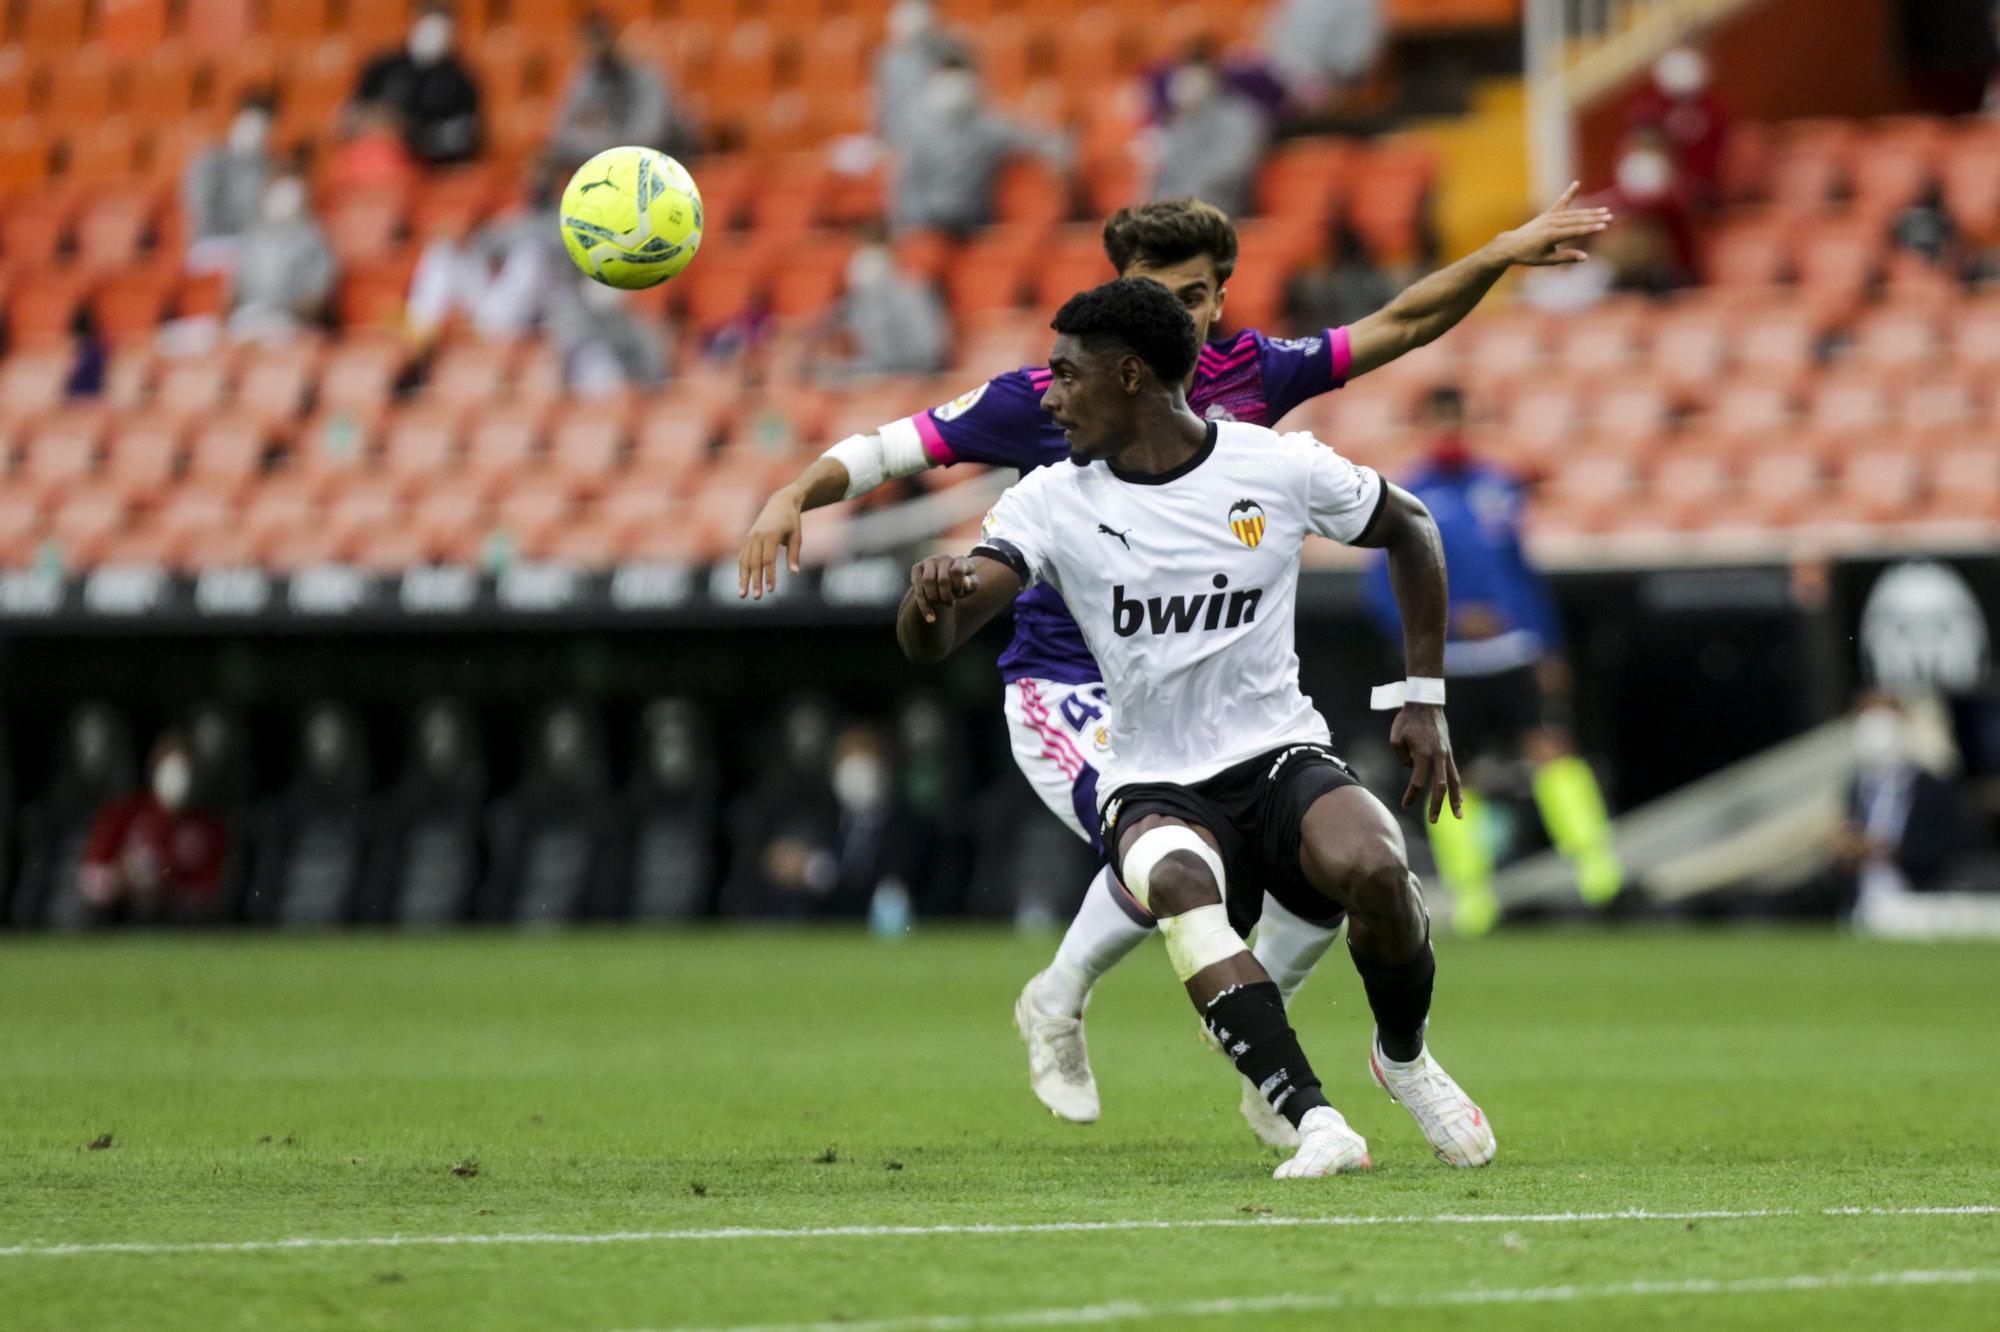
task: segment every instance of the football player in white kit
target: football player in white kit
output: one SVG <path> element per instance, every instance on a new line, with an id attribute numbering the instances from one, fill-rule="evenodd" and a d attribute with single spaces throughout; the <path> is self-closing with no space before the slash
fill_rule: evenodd
<path id="1" fill-rule="evenodd" d="M 1301 545 L 1308 534 L 1385 549 L 1404 627 L 1408 680 L 1377 692 L 1398 709 L 1390 741 L 1414 771 L 1403 804 L 1426 798 L 1431 819 L 1460 794 L 1442 707 L 1446 587 L 1441 541 L 1422 503 L 1310 437 L 1195 416 L 1183 387 L 1199 349 L 1192 320 L 1164 286 L 1126 277 L 1076 296 L 1059 311 L 1044 405 L 1065 432 L 1072 464 L 1032 472 L 998 501 L 971 556 L 919 562 L 897 620 L 898 638 L 911 660 L 934 663 L 958 648 L 1026 588 L 1048 583 L 1075 615 L 1112 702 L 1111 765 L 1100 784 L 1103 837 L 1124 885 L 1157 920 L 1172 964 L 1214 1041 L 1298 1134 L 1298 1152 L 1275 1171 L 1278 1178 L 1326 1175 L 1368 1166 L 1367 1145 L 1328 1102 L 1293 1032 L 1279 987 L 1244 943 L 1267 894 L 1306 916 L 1343 908 L 1349 921 L 1349 949 L 1377 1023 L 1367 1062 L 1373 1078 L 1412 1115 L 1439 1159 L 1466 1168 L 1491 1161 L 1496 1140 L 1482 1111 L 1441 1068 L 1424 1043 L 1435 968 L 1428 920 L 1396 820 L 1329 750 L 1330 730 L 1299 688 L 1294 615 Z"/>

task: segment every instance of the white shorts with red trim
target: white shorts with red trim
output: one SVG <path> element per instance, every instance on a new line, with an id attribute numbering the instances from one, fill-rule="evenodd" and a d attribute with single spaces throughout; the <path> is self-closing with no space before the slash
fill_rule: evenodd
<path id="1" fill-rule="evenodd" d="M 1112 708 L 1102 683 L 1075 685 L 1023 678 L 1006 685 L 1005 712 L 1014 759 L 1039 797 L 1073 832 L 1099 848 L 1097 793 L 1099 771 L 1111 759 L 1110 728 Z"/>

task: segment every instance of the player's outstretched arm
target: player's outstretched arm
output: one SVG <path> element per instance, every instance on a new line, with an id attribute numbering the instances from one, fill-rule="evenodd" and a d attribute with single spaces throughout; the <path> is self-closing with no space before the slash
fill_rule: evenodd
<path id="1" fill-rule="evenodd" d="M 1580 186 L 1574 182 L 1548 210 L 1521 227 L 1500 234 L 1471 255 L 1413 284 L 1380 310 L 1352 325 L 1349 332 L 1352 357 L 1348 378 L 1364 374 L 1438 338 L 1467 316 L 1507 270 L 1514 266 L 1546 266 L 1578 263 L 1589 257 L 1577 244 L 1607 228 L 1612 216 L 1608 209 L 1571 207 Z"/>
<path id="2" fill-rule="evenodd" d="M 958 649 L 1017 596 L 1023 583 L 1020 575 L 1006 564 L 982 555 L 967 557 L 933 556 L 917 563 L 911 571 L 911 587 L 898 610 L 897 639 L 907 658 L 920 664 L 934 664 Z"/>
<path id="3" fill-rule="evenodd" d="M 840 459 L 823 454 L 789 483 L 770 495 L 747 533 L 739 553 L 739 596 L 760 599 L 766 591 L 776 591 L 778 554 L 785 551 L 790 572 L 798 574 L 803 511 L 836 503 L 845 498 L 852 479 L 846 466 Z"/>
<path id="4" fill-rule="evenodd" d="M 1403 626 L 1406 673 L 1411 678 L 1443 679 L 1448 600 L 1444 552 L 1436 524 L 1423 502 L 1406 490 L 1384 482 L 1388 494 L 1370 526 L 1354 544 L 1382 548 L 1386 553 L 1391 586 Z M 1463 814 L 1460 781 L 1442 705 L 1408 702 L 1399 711 L 1391 729 L 1391 745 L 1412 774 L 1401 803 L 1404 808 L 1427 798 L 1427 818 L 1436 823 L 1448 798 L 1454 816 Z"/>

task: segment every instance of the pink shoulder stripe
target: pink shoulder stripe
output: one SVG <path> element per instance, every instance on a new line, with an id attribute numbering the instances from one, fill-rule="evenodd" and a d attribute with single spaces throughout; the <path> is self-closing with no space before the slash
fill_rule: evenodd
<path id="1" fill-rule="evenodd" d="M 926 453 L 935 465 L 950 466 L 958 461 L 956 453 L 944 439 L 930 413 L 926 411 L 909 418 L 918 434 Z"/>
<path id="2" fill-rule="evenodd" d="M 1331 363 L 1332 380 L 1337 384 L 1346 382 L 1352 367 L 1353 357 L 1349 327 L 1342 326 L 1328 330 L 1327 339 Z"/>

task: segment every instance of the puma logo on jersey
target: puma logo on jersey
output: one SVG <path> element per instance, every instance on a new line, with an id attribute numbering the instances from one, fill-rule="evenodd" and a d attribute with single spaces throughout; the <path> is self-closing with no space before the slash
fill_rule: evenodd
<path id="1" fill-rule="evenodd" d="M 1253 622 L 1262 594 L 1262 588 L 1242 589 L 1226 593 L 1228 578 L 1218 573 L 1213 580 L 1214 592 L 1164 597 L 1128 598 L 1123 584 L 1113 585 L 1113 628 L 1120 637 L 1131 637 L 1146 629 L 1155 634 L 1231 629 Z"/>
<path id="2" fill-rule="evenodd" d="M 1130 550 L 1128 535 L 1132 529 L 1127 529 L 1123 532 L 1110 528 L 1107 524 L 1099 523 L 1097 529 L 1098 533 L 1111 536 L 1119 540 L 1126 549 Z"/>

